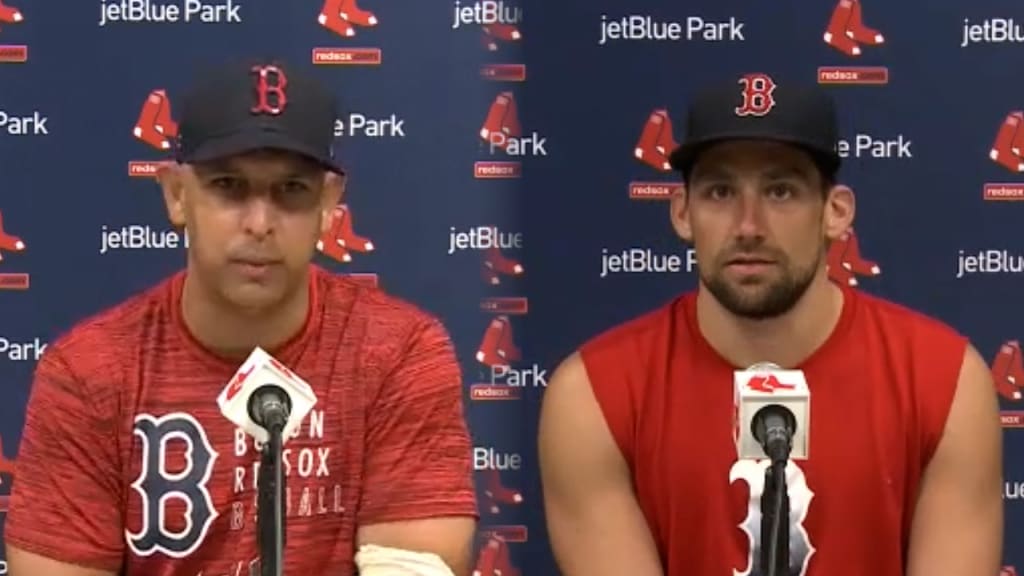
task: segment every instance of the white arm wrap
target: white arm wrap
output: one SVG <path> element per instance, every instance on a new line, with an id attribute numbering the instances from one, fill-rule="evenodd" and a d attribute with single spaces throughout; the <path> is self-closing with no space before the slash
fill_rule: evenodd
<path id="1" fill-rule="evenodd" d="M 358 568 L 360 576 L 454 576 L 453 572 L 437 554 L 419 552 L 373 545 L 363 545 L 355 556 L 355 562 Z"/>

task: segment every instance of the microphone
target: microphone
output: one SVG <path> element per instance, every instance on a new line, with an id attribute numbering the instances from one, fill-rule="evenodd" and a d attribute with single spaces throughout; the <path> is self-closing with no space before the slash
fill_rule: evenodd
<path id="1" fill-rule="evenodd" d="M 735 425 L 734 432 L 739 459 L 761 459 L 767 456 L 773 463 L 784 462 L 789 459 L 802 460 L 808 458 L 809 442 L 810 393 L 803 371 L 798 370 L 783 370 L 776 365 L 768 363 L 758 363 L 745 370 L 734 372 Z"/>
<path id="2" fill-rule="evenodd" d="M 283 445 L 287 438 L 297 432 L 303 420 L 317 403 L 317 398 L 308 383 L 258 346 L 243 363 L 216 400 L 223 415 L 263 445 L 262 454 L 257 481 L 258 495 L 257 535 L 260 552 L 259 573 L 263 576 L 283 576 L 285 537 L 285 517 L 284 494 L 286 481 L 283 462 Z"/>
<path id="3" fill-rule="evenodd" d="M 261 348 L 256 347 L 222 391 L 217 400 L 218 405 L 223 415 L 259 442 L 264 444 L 270 441 L 270 431 L 280 432 L 283 441 L 295 434 L 303 420 L 317 403 L 317 399 L 311 387 L 301 378 Z"/>

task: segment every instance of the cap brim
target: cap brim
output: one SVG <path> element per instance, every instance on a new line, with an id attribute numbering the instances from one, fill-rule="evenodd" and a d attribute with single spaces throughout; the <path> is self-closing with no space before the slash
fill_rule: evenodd
<path id="1" fill-rule="evenodd" d="M 265 149 L 279 150 L 294 153 L 308 158 L 322 165 L 328 170 L 344 175 L 344 170 L 336 160 L 319 152 L 281 132 L 264 130 L 243 130 L 217 138 L 212 138 L 198 147 L 193 153 L 181 159 L 185 162 L 192 163 L 209 162 L 227 157 Z"/>
<path id="2" fill-rule="evenodd" d="M 824 168 L 831 172 L 835 172 L 839 167 L 841 160 L 835 151 L 824 150 L 817 146 L 802 139 L 755 132 L 720 134 L 709 138 L 688 142 L 676 148 L 668 158 L 670 166 L 675 170 L 685 173 L 689 172 L 700 153 L 713 145 L 727 141 L 744 140 L 756 140 L 776 142 L 796 146 L 811 154 Z"/>

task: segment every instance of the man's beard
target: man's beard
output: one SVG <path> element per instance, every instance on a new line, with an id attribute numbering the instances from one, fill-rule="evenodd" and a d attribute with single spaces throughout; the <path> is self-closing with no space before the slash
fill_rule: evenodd
<path id="1" fill-rule="evenodd" d="M 748 294 L 742 288 L 729 282 L 721 271 L 722 267 L 716 267 L 717 273 L 707 274 L 701 271 L 700 278 L 702 283 L 723 307 L 736 316 L 751 320 L 766 320 L 781 316 L 788 312 L 798 303 L 812 283 L 822 255 L 819 256 L 812 265 L 802 269 L 789 268 L 784 260 L 776 263 L 783 271 L 782 276 L 766 285 L 758 286 L 753 292 Z"/>

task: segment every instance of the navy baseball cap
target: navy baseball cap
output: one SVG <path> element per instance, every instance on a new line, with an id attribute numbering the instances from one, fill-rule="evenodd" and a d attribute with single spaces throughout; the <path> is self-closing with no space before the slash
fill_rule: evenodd
<path id="1" fill-rule="evenodd" d="M 179 121 L 176 157 L 179 163 L 197 163 L 261 149 L 272 149 L 293 152 L 314 160 L 328 170 L 343 174 L 343 170 L 334 153 L 334 126 L 338 113 L 334 95 L 307 71 L 276 61 L 231 62 L 209 69 L 202 73 L 184 98 Z"/>
<path id="2" fill-rule="evenodd" d="M 829 94 L 816 85 L 806 85 L 777 82 L 767 74 L 755 73 L 744 75 L 732 81 L 707 87 L 697 92 L 691 101 L 687 113 L 685 138 L 682 144 L 670 154 L 669 160 L 670 166 L 688 176 L 700 154 L 710 146 L 723 141 L 745 139 L 776 141 L 797 146 L 809 153 L 825 175 L 831 177 L 837 172 L 841 164 L 837 149 L 839 128 L 835 103 Z"/>

